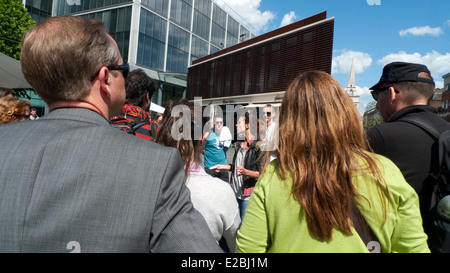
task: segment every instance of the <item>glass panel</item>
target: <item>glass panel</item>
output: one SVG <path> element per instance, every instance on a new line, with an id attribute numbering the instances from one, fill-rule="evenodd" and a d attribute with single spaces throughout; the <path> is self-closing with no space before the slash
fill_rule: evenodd
<path id="1" fill-rule="evenodd" d="M 214 22 L 221 26 L 225 27 L 226 23 L 226 14 L 219 6 L 215 5 L 214 4 L 213 15 L 213 22 Z"/>
<path id="2" fill-rule="evenodd" d="M 139 32 L 140 32 L 139 36 L 138 49 L 137 53 L 138 57 L 136 61 L 138 65 L 139 64 L 147 66 L 151 68 L 159 70 L 163 70 L 164 66 L 165 50 L 166 27 L 167 21 L 156 15 L 144 9 L 141 9 L 140 28 Z"/>
<path id="3" fill-rule="evenodd" d="M 181 0 L 172 0 L 171 5 L 171 21 L 175 22 L 188 29 L 190 29 L 192 12 L 192 4 L 186 3 L 185 1 Z"/>
<path id="4" fill-rule="evenodd" d="M 211 42 L 213 43 L 220 48 L 224 48 L 225 44 L 225 29 L 221 27 L 215 23 L 212 24 L 212 29 Z"/>
<path id="5" fill-rule="evenodd" d="M 141 3 L 144 6 L 150 9 L 167 18 L 168 14 L 168 8 L 169 0 L 142 0 Z"/>
<path id="6" fill-rule="evenodd" d="M 112 5 L 122 3 L 129 2 L 132 0 L 81 0 L 81 5 L 74 4 L 74 0 L 70 1 L 62 0 L 58 0 L 56 3 L 56 16 L 62 15 L 89 10 L 92 9 L 100 8 Z M 39 2 L 44 6 L 49 9 L 49 12 L 51 12 L 51 4 L 52 0 L 40 0 L 38 1 L 34 0 L 30 0 L 26 2 L 32 2 L 35 4 Z M 159 0 L 162 1 L 169 1 L 167 0 Z"/>
<path id="7" fill-rule="evenodd" d="M 194 19 L 193 32 L 205 39 L 209 40 L 210 23 L 210 19 L 203 14 L 197 11 L 194 11 Z"/>
<path id="8" fill-rule="evenodd" d="M 124 60 L 128 60 L 129 42 L 129 38 L 130 32 L 129 32 L 131 21 L 131 6 L 127 6 L 127 7 L 105 11 L 87 14 L 81 16 L 87 18 L 95 18 L 99 19 L 103 21 L 108 32 L 112 37 L 116 39 L 119 49 L 121 55 Z"/>
<path id="9" fill-rule="evenodd" d="M 191 57 L 191 61 L 206 56 L 208 53 L 208 45 L 206 42 L 195 36 L 192 36 L 192 42 Z"/>

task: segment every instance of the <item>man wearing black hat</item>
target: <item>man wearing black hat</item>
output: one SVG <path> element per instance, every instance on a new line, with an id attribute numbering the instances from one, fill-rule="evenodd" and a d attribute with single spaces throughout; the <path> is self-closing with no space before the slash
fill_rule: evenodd
<path id="1" fill-rule="evenodd" d="M 400 120 L 409 117 L 419 117 L 428 123 L 436 126 L 440 132 L 450 129 L 449 123 L 438 116 L 435 108 L 428 106 L 433 94 L 435 84 L 428 69 L 425 65 L 400 62 L 394 62 L 385 66 L 379 82 L 371 88 L 372 97 L 377 101 L 376 107 L 383 119 L 384 123 L 371 128 L 366 132 L 369 143 L 374 152 L 385 156 L 392 160 L 399 168 L 410 185 L 415 189 L 419 196 L 423 220 L 426 221 L 432 191 L 432 187 L 426 180 L 431 170 L 435 169 L 437 164 L 432 147 L 435 140 L 420 127 Z"/>

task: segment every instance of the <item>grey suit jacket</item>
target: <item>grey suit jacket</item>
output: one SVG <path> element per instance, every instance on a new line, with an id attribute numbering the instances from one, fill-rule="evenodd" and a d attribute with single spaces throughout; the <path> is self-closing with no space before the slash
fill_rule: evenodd
<path id="1" fill-rule="evenodd" d="M 36 121 L 26 121 L 0 125 L 0 252 L 221 252 L 204 219 L 193 207 L 190 201 L 189 192 L 183 181 L 184 173 L 178 151 L 125 133 L 110 126 L 107 120 L 96 112 L 79 108 L 65 108 L 55 110 Z"/>

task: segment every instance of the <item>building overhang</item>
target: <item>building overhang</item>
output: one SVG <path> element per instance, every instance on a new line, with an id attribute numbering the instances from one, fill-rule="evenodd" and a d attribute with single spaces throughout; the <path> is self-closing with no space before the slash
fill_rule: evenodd
<path id="1" fill-rule="evenodd" d="M 263 93 L 257 94 L 241 95 L 237 96 L 221 97 L 206 99 L 199 98 L 203 106 L 212 105 L 241 105 L 247 107 L 260 107 L 269 104 L 276 105 L 274 106 L 280 105 L 284 97 L 285 91 L 279 92 Z M 198 101 L 195 97 L 194 100 L 190 101 L 194 102 Z"/>
<path id="2" fill-rule="evenodd" d="M 154 80 L 164 84 L 168 84 L 186 88 L 187 84 L 187 74 L 185 73 L 179 73 L 165 72 L 154 70 L 149 68 L 134 64 L 130 64 L 130 67 L 131 71 L 137 69 L 141 69 L 146 72 L 147 75 Z"/>

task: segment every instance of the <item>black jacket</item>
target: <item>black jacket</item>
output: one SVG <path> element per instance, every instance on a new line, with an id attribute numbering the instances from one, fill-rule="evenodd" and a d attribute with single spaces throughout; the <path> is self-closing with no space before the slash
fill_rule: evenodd
<path id="1" fill-rule="evenodd" d="M 245 156 L 244 161 L 244 168 L 248 170 L 262 172 L 262 156 L 260 148 L 260 142 L 256 141 L 253 141 L 250 146 Z M 254 187 L 258 179 L 259 178 L 254 178 L 249 176 L 243 175 L 243 188 L 249 188 Z M 235 152 L 231 166 L 231 173 L 233 173 L 236 167 L 234 164 L 238 153 L 241 146 L 241 142 L 239 141 L 235 143 L 235 148 L 236 152 Z"/>
<path id="2" fill-rule="evenodd" d="M 385 123 L 373 127 L 366 132 L 367 138 L 370 146 L 374 152 L 385 156 L 393 161 L 401 171 L 406 180 L 418 193 L 421 205 L 421 209 L 428 209 L 431 195 L 432 187 L 426 180 L 430 172 L 434 170 L 437 166 L 437 147 L 433 138 L 427 132 L 415 125 L 400 121 L 402 117 L 419 116 L 436 125 L 440 132 L 450 129 L 450 124 L 436 114 L 436 109 L 431 106 L 408 106 L 398 111 Z M 422 216 L 426 216 L 423 211 Z"/>

